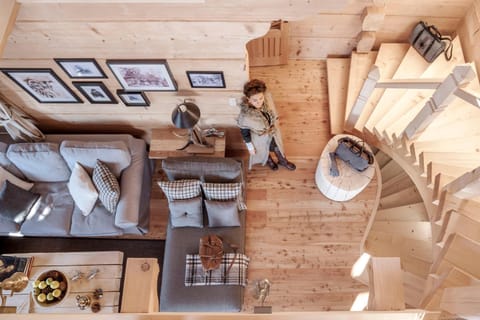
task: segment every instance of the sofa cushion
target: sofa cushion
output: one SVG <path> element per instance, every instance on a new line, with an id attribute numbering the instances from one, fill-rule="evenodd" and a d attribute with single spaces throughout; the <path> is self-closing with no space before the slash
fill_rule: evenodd
<path id="1" fill-rule="evenodd" d="M 65 182 L 59 182 L 49 183 L 44 182 L 40 183 L 36 183 L 31 192 L 42 194 L 42 200 L 50 199 L 44 203 L 49 207 L 50 211 L 48 215 L 43 215 L 45 207 L 46 206 L 42 205 L 39 212 L 30 220 L 26 220 L 22 225 L 20 230 L 22 234 L 30 236 L 70 236 L 70 231 L 71 219 L 74 207 L 75 207 L 74 202 L 68 190 L 67 183 Z"/>
<path id="2" fill-rule="evenodd" d="M 21 179 L 25 179 L 25 177 L 21 171 L 8 159 L 6 153 L 8 149 L 8 144 L 4 143 L 5 142 L 0 142 L 0 166 L 4 168 L 17 177 Z"/>
<path id="3" fill-rule="evenodd" d="M 203 182 L 202 185 L 202 189 L 204 190 L 205 196 L 208 200 L 233 200 L 237 199 L 240 194 L 242 185 L 239 183 L 211 183 Z"/>
<path id="4" fill-rule="evenodd" d="M 0 186 L 2 186 L 5 181 L 8 181 L 13 184 L 22 189 L 26 190 L 30 190 L 33 186 L 35 184 L 28 182 L 24 181 L 18 178 L 8 171 L 1 167 L 0 168 Z"/>
<path id="5" fill-rule="evenodd" d="M 176 200 L 188 199 L 200 196 L 201 192 L 200 181 L 191 179 L 183 179 L 185 180 L 167 181 L 158 181 L 158 184 L 164 193 L 166 197 L 169 201 Z"/>
<path id="6" fill-rule="evenodd" d="M 93 171 L 93 175 L 92 177 L 93 183 L 98 191 L 98 196 L 100 200 L 105 207 L 110 213 L 114 214 L 120 197 L 120 187 L 118 182 L 116 178 L 107 165 L 98 159 L 96 165 Z"/>
<path id="7" fill-rule="evenodd" d="M 221 201 L 205 200 L 205 205 L 208 217 L 208 223 L 209 227 L 236 227 L 240 226 L 240 221 L 236 201 Z"/>
<path id="8" fill-rule="evenodd" d="M 70 176 L 70 170 L 65 162 L 59 152 L 59 145 L 55 143 L 42 143 L 19 143 L 10 145 L 7 151 L 7 157 L 24 175 L 27 179 L 37 182 L 54 182 L 67 181 Z"/>
<path id="9" fill-rule="evenodd" d="M 97 204 L 89 216 L 84 216 L 76 206 L 73 212 L 70 233 L 71 236 L 81 237 L 102 236 L 114 236 L 123 234 L 123 230 L 115 226 L 115 215 L 113 215 L 103 206 Z"/>
<path id="10" fill-rule="evenodd" d="M 68 188 L 71 195 L 77 207 L 81 210 L 82 214 L 86 216 L 86 215 L 90 214 L 94 207 L 99 196 L 99 195 L 90 177 L 83 167 L 80 164 L 76 163 L 72 171 L 70 179 L 68 183 Z"/>
<path id="11" fill-rule="evenodd" d="M 18 187 L 7 180 L 2 185 L 0 188 L 0 215 L 3 219 L 12 221 L 18 224 L 24 223 L 23 222 L 38 199 L 39 199 L 40 195 L 23 189 Z"/>
<path id="12" fill-rule="evenodd" d="M 60 151 L 71 170 L 77 161 L 79 163 L 85 168 L 89 174 L 92 174 L 97 159 L 107 164 L 115 176 L 115 177 L 119 178 L 123 169 L 129 166 L 131 161 L 131 156 L 128 148 L 125 142 L 121 141 L 115 141 L 105 142 L 101 141 L 97 142 L 70 140 L 64 140 L 60 146 Z"/>
<path id="13" fill-rule="evenodd" d="M 240 181 L 242 178 L 242 163 L 233 159 L 223 158 L 223 161 L 218 161 L 217 158 L 207 157 L 192 157 L 173 157 L 162 160 L 162 168 L 166 174 L 169 180 L 190 179 L 199 179 L 206 182 L 227 182 Z"/>
<path id="14" fill-rule="evenodd" d="M 195 198 L 183 200 L 173 200 L 169 202 L 169 206 L 170 214 L 171 224 L 173 228 L 182 227 L 194 227 L 203 228 L 203 220 L 202 201 L 202 197 L 195 197 Z"/>

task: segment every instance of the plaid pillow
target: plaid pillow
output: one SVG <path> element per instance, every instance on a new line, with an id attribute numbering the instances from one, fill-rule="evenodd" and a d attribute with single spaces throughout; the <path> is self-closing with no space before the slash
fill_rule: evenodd
<path id="1" fill-rule="evenodd" d="M 106 164 L 99 160 L 98 159 L 94 168 L 92 176 L 92 180 L 98 192 L 100 201 L 110 213 L 114 214 L 120 197 L 120 187 L 118 182 L 115 176 L 110 170 Z"/>
<path id="2" fill-rule="evenodd" d="M 200 180 L 186 179 L 185 180 L 165 181 L 158 181 L 158 184 L 164 193 L 169 202 L 175 200 L 180 200 L 189 199 L 200 196 L 201 194 Z"/>
<path id="3" fill-rule="evenodd" d="M 237 199 L 240 194 L 241 190 L 241 183 L 206 183 L 206 182 L 202 184 L 203 190 L 207 199 L 210 200 L 233 200 Z"/>
<path id="4" fill-rule="evenodd" d="M 243 200 L 242 185 L 241 183 L 211 183 L 203 182 L 202 186 L 205 196 L 207 200 L 237 200 L 238 210 L 242 211 L 247 209 L 246 205 Z"/>

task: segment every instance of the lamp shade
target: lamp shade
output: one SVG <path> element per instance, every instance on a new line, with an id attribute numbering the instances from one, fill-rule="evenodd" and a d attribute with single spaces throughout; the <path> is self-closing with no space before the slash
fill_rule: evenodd
<path id="1" fill-rule="evenodd" d="M 200 118 L 200 111 L 197 105 L 193 103 L 189 102 L 183 102 L 175 107 L 172 113 L 172 121 L 175 127 L 185 129 L 191 129 L 196 125 Z"/>

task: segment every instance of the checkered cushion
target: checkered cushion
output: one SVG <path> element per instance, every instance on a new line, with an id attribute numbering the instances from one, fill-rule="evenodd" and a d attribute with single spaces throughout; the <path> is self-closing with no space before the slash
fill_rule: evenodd
<path id="1" fill-rule="evenodd" d="M 92 180 L 99 194 L 99 198 L 101 202 L 110 213 L 114 214 L 116 210 L 116 207 L 120 197 L 120 187 L 118 182 L 116 178 L 106 164 L 99 160 L 97 160 L 96 164 L 93 171 Z"/>
<path id="2" fill-rule="evenodd" d="M 192 179 L 184 179 L 186 180 L 164 181 L 158 181 L 158 184 L 164 193 L 168 201 L 189 199 L 200 196 L 201 192 L 200 181 Z"/>
<path id="3" fill-rule="evenodd" d="M 238 210 L 242 211 L 247 209 L 246 205 L 243 200 L 242 189 L 242 183 L 211 183 L 203 182 L 202 186 L 205 196 L 207 200 L 218 200 L 222 201 L 229 200 L 237 200 Z"/>
<path id="4" fill-rule="evenodd" d="M 202 184 L 203 191 L 204 189 L 205 197 L 209 200 L 233 200 L 237 199 L 240 194 L 241 190 L 241 183 L 206 183 L 206 182 Z"/>

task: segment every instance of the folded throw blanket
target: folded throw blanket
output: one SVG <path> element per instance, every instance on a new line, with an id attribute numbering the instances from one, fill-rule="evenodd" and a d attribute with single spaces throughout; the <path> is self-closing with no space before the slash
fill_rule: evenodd
<path id="1" fill-rule="evenodd" d="M 224 276 L 234 257 L 235 253 L 225 253 L 219 268 L 210 271 L 204 272 L 199 255 L 197 254 L 187 254 L 186 257 L 185 286 L 221 285 L 237 285 L 246 286 L 247 282 L 246 274 L 249 261 L 249 258 L 243 254 L 238 254 L 227 276 Z"/>

